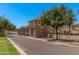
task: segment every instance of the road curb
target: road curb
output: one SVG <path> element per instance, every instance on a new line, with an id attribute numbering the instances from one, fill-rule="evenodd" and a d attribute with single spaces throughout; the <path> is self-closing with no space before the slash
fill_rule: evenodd
<path id="1" fill-rule="evenodd" d="M 79 47 L 79 46 L 74 45 L 65 43 L 60 42 L 56 42 L 54 43 L 50 43 L 52 44 L 63 45 L 73 47 Z"/>
<path id="2" fill-rule="evenodd" d="M 25 38 L 29 38 L 30 39 L 42 41 L 46 41 L 46 40 L 39 38 L 30 37 L 26 36 Z"/>
<path id="3" fill-rule="evenodd" d="M 26 53 L 17 45 L 9 38 L 7 36 L 7 38 L 13 45 L 18 51 L 21 55 L 27 55 L 27 53 Z"/>

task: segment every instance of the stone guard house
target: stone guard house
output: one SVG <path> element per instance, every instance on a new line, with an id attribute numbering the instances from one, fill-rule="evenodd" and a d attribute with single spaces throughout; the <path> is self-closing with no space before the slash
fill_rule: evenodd
<path id="1" fill-rule="evenodd" d="M 48 36 L 48 26 L 46 25 L 41 25 L 42 21 L 43 20 L 40 19 L 36 20 L 32 20 L 29 25 L 29 36 L 40 38 L 46 37 L 45 38 Z"/>

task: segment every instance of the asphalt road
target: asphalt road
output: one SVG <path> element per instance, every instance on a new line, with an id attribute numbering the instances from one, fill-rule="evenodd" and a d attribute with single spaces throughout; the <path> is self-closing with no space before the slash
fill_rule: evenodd
<path id="1" fill-rule="evenodd" d="M 29 39 L 24 36 L 10 36 L 11 40 L 12 40 L 21 48 L 27 53 L 29 54 L 27 55 L 79 55 L 79 47 L 72 47 L 61 45 L 50 44 L 42 41 L 34 40 Z"/>

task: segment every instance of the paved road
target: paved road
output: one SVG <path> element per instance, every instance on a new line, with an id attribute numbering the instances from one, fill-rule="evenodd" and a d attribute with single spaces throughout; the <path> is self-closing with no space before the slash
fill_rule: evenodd
<path id="1" fill-rule="evenodd" d="M 42 41 L 34 40 L 29 39 L 24 36 L 10 36 L 11 39 L 21 48 L 27 53 L 30 55 L 74 55 L 74 54 L 78 55 L 79 53 L 79 47 L 72 47 L 61 45 L 55 45 L 47 43 Z"/>

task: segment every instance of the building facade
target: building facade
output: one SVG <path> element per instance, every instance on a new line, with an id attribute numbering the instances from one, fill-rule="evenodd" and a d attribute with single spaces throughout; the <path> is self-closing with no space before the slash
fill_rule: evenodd
<path id="1" fill-rule="evenodd" d="M 48 26 L 46 25 L 41 25 L 42 21 L 41 19 L 37 20 L 32 20 L 29 24 L 29 36 L 36 37 L 40 38 L 41 36 L 41 38 L 49 36 L 48 35 Z"/>
<path id="2" fill-rule="evenodd" d="M 44 38 L 49 37 L 53 37 L 54 34 L 55 36 L 55 29 L 50 26 L 46 25 L 41 25 L 43 21 L 43 19 L 35 19 L 37 20 L 32 20 L 29 24 L 29 36 L 41 38 L 46 37 Z M 58 29 L 58 32 L 61 33 L 68 34 L 69 32 L 69 26 L 66 25 Z M 70 30 L 72 33 L 76 31 L 73 31 L 74 28 L 78 28 L 79 26 L 75 25 L 72 25 L 70 29 Z"/>
<path id="3" fill-rule="evenodd" d="M 45 38 L 50 37 L 50 38 L 54 36 L 55 36 L 55 34 L 56 30 L 50 26 L 46 25 L 42 25 L 42 24 L 44 20 L 40 18 L 39 19 L 33 20 L 29 22 L 29 36 L 40 38 Z M 64 26 L 58 29 L 58 33 L 68 34 L 69 32 L 69 26 L 65 25 Z M 70 28 L 70 32 L 73 33 L 79 33 L 79 25 L 75 24 L 76 25 L 72 25 Z"/>

